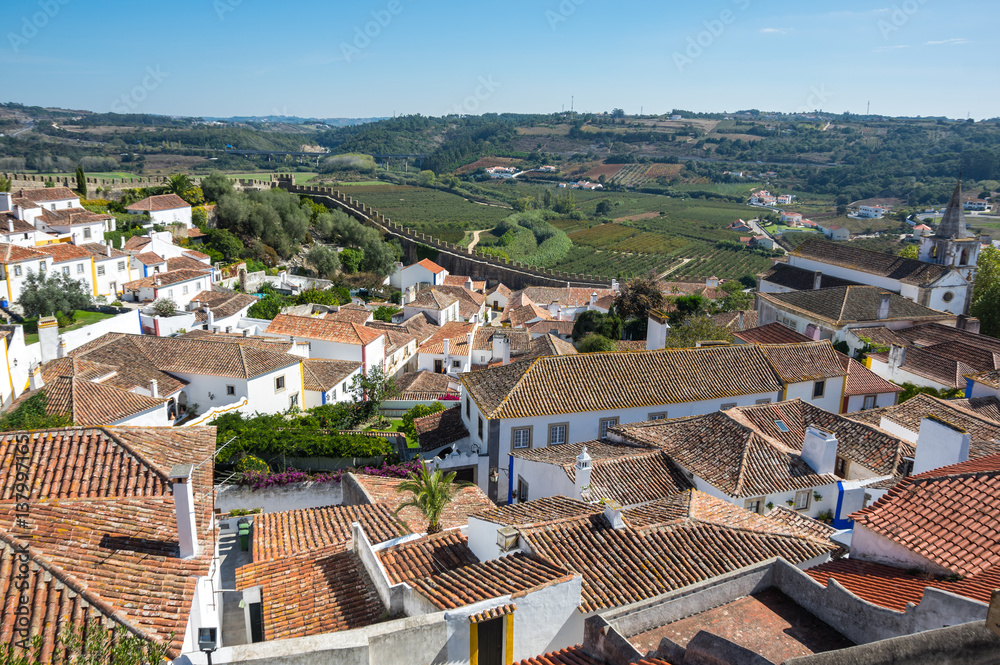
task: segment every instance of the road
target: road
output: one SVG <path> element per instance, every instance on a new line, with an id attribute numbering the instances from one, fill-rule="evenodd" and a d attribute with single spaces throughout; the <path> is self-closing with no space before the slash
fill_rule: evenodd
<path id="1" fill-rule="evenodd" d="M 490 229 L 485 229 L 483 230 L 477 230 L 473 231 L 473 239 L 471 243 L 467 249 L 471 252 L 475 248 L 478 243 L 480 239 L 480 234 Z"/>

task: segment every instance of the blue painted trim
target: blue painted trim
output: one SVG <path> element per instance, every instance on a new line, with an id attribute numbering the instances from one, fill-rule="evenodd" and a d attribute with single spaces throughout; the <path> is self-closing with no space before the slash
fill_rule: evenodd
<path id="1" fill-rule="evenodd" d="M 514 503 L 513 499 L 514 499 L 513 495 L 514 483 L 513 479 L 514 475 L 514 459 L 512 455 L 509 458 L 508 483 L 508 505 L 512 505 Z"/>
<path id="2" fill-rule="evenodd" d="M 326 405 L 327 403 L 327 392 L 325 391 L 321 391 L 321 401 L 322 405 Z"/>
<path id="3" fill-rule="evenodd" d="M 964 397 L 969 400 L 972 396 L 973 388 L 975 381 L 970 378 L 966 378 L 967 383 Z"/>
<path id="4" fill-rule="evenodd" d="M 838 529 L 845 529 L 852 528 L 853 523 L 851 520 L 841 519 L 841 513 L 845 491 L 843 487 L 842 482 L 838 481 L 837 485 L 838 489 L 838 497 L 836 511 L 833 522 L 833 526 Z"/>

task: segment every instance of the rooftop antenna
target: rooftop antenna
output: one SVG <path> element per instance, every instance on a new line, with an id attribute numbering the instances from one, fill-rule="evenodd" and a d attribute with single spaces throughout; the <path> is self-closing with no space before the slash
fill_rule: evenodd
<path id="1" fill-rule="evenodd" d="M 575 97 L 573 96 L 571 96 L 571 113 L 575 112 L 574 111 L 575 105 Z"/>
<path id="2" fill-rule="evenodd" d="M 870 115 L 870 101 L 868 101 L 867 106 L 867 110 L 866 115 Z"/>

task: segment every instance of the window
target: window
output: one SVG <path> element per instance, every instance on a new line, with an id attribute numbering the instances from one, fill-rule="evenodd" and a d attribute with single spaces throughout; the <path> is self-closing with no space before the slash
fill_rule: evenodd
<path id="1" fill-rule="evenodd" d="M 233 385 L 227 385 L 226 388 L 226 394 L 230 396 L 234 396 L 235 394 L 235 386 Z"/>
<path id="2" fill-rule="evenodd" d="M 77 273 L 80 274 L 84 273 L 85 268 L 83 263 L 81 263 L 77 265 Z"/>
<path id="3" fill-rule="evenodd" d="M 348 393 L 348 383 L 345 381 L 342 385 L 342 390 L 345 395 Z"/>
<path id="4" fill-rule="evenodd" d="M 868 395 L 864 397 L 863 410 L 867 410 L 875 408 L 876 400 L 877 395 Z"/>
<path id="5" fill-rule="evenodd" d="M 755 498 L 747 499 L 745 502 L 745 508 L 750 511 L 759 514 L 763 514 L 764 501 L 764 497 L 757 497 Z"/>
<path id="6" fill-rule="evenodd" d="M 517 486 L 517 498 L 518 502 L 525 502 L 529 500 L 528 496 L 528 483 L 519 475 Z"/>
<path id="7" fill-rule="evenodd" d="M 735 408 L 738 405 L 735 403 L 727 403 L 721 405 L 720 408 L 721 411 L 724 411 Z"/>
<path id="8" fill-rule="evenodd" d="M 70 275 L 70 270 L 69 266 L 63 266 L 62 269 L 62 273 L 65 277 Z"/>
<path id="9" fill-rule="evenodd" d="M 195 283 L 195 287 L 198 291 L 202 291 L 201 282 L 199 281 Z"/>
<path id="10" fill-rule="evenodd" d="M 548 431 L 548 445 L 557 445 L 567 443 L 568 423 L 550 425 Z"/>
<path id="11" fill-rule="evenodd" d="M 532 428 L 528 427 L 512 429 L 512 449 L 526 449 L 531 447 L 531 436 Z"/>
<path id="12" fill-rule="evenodd" d="M 648 420 L 651 421 L 663 420 L 668 418 L 668 412 L 657 412 L 648 414 Z"/>
<path id="13" fill-rule="evenodd" d="M 22 274 L 22 269 L 20 265 L 15 265 L 14 268 L 14 275 L 17 276 L 21 276 Z"/>
<path id="14" fill-rule="evenodd" d="M 849 469 L 849 461 L 839 456 L 836 459 L 834 471 L 835 475 L 841 478 L 848 478 L 847 474 Z"/>
<path id="15" fill-rule="evenodd" d="M 760 405 L 768 404 L 772 403 L 770 398 L 765 398 L 763 399 L 759 399 L 755 401 L 755 404 Z"/>
<path id="16" fill-rule="evenodd" d="M 804 510 L 808 508 L 810 504 L 811 490 L 805 490 L 796 492 L 794 506 L 795 510 Z"/>
<path id="17" fill-rule="evenodd" d="M 599 423 L 599 435 L 602 439 L 606 437 L 608 428 L 616 426 L 619 424 L 619 420 L 616 416 L 616 418 L 611 418 L 601 419 Z"/>
<path id="18" fill-rule="evenodd" d="M 173 296 L 173 289 L 168 289 L 168 297 L 172 298 Z"/>
<path id="19" fill-rule="evenodd" d="M 333 387 L 329 394 L 330 395 L 330 399 L 336 401 L 337 399 L 337 387 Z"/>
<path id="20" fill-rule="evenodd" d="M 823 397 L 825 390 L 825 380 L 822 380 L 814 382 L 813 399 Z"/>
<path id="21" fill-rule="evenodd" d="M 188 294 L 189 290 L 189 287 L 186 285 L 184 285 L 182 289 L 182 293 L 184 294 Z"/>
<path id="22" fill-rule="evenodd" d="M 452 363 L 452 368 L 459 369 L 461 366 L 461 362 L 458 360 L 453 360 Z"/>
<path id="23" fill-rule="evenodd" d="M 101 276 L 105 275 L 105 266 L 98 266 L 97 269 L 97 276 Z"/>
<path id="24" fill-rule="evenodd" d="M 914 458 L 904 458 L 900 465 L 903 477 L 907 477 L 913 474 Z"/>
<path id="25" fill-rule="evenodd" d="M 480 416 L 478 419 L 478 438 L 483 441 L 483 437 L 484 425 L 483 418 Z"/>
<path id="26" fill-rule="evenodd" d="M 125 261 L 119 261 L 117 264 L 117 270 L 120 272 L 125 271 L 126 267 Z"/>
<path id="27" fill-rule="evenodd" d="M 467 396 L 466 395 L 465 406 L 465 412 L 466 418 L 469 418 L 471 413 L 471 399 Z"/>
<path id="28" fill-rule="evenodd" d="M 291 395 L 289 400 L 289 404 L 292 409 L 298 407 L 299 393 L 294 393 L 296 394 Z"/>
<path id="29" fill-rule="evenodd" d="M 785 423 L 781 420 L 774 420 L 774 423 L 780 432 L 784 433 L 788 433 L 790 430 Z"/>
<path id="30" fill-rule="evenodd" d="M 83 236 L 85 239 L 89 239 L 92 237 L 91 230 L 89 227 L 83 230 Z"/>
<path id="31" fill-rule="evenodd" d="M 280 376 L 275 378 L 275 392 L 282 392 L 285 388 L 285 376 Z"/>
<path id="32" fill-rule="evenodd" d="M 945 303 L 949 303 L 953 300 L 954 296 L 954 294 L 950 291 L 943 293 L 942 299 Z"/>

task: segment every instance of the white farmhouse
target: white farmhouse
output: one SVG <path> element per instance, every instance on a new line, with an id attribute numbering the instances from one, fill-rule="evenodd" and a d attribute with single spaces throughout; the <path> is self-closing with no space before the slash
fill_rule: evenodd
<path id="1" fill-rule="evenodd" d="M 192 228 L 192 210 L 191 205 L 175 194 L 166 194 L 148 197 L 129 206 L 125 209 L 131 214 L 149 214 L 151 223 L 161 225 L 181 224 L 186 229 Z"/>

